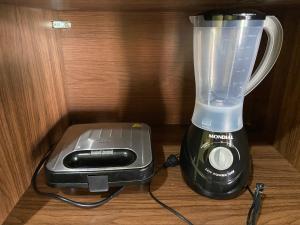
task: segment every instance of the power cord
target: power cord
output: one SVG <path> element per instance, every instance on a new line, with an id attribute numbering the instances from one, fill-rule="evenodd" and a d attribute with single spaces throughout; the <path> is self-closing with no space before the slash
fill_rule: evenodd
<path id="1" fill-rule="evenodd" d="M 151 197 L 159 204 L 163 207 L 168 210 L 176 216 L 187 224 L 192 225 L 193 225 L 193 223 L 177 211 L 164 203 L 154 196 L 153 192 L 151 190 L 151 183 L 153 182 L 150 182 L 149 185 L 149 192 Z M 165 169 L 169 167 L 174 167 L 178 165 L 179 165 L 179 159 L 177 155 L 171 154 L 163 164 L 162 166 L 161 166 L 155 171 L 154 176 L 162 169 L 165 168 Z"/>
<path id="2" fill-rule="evenodd" d="M 264 189 L 264 184 L 262 183 L 258 183 L 257 182 L 256 187 L 254 194 L 248 186 L 247 188 L 248 190 L 252 196 L 253 200 L 253 202 L 249 210 L 247 218 L 247 225 L 256 225 L 260 212 L 262 204 L 262 196 Z"/>
<path id="3" fill-rule="evenodd" d="M 250 207 L 247 218 L 247 222 L 246 225 L 256 225 L 259 215 L 262 204 L 262 196 L 264 188 L 264 184 L 262 183 L 258 183 L 257 182 L 256 187 L 254 194 L 248 185 L 246 188 L 252 196 L 253 200 L 252 206 Z M 159 200 L 158 198 L 154 196 L 152 191 L 151 190 L 151 181 L 149 184 L 149 192 L 151 197 L 159 204 L 163 207 L 168 210 L 176 216 L 187 224 L 189 225 L 193 225 L 193 223 L 177 211 Z M 179 158 L 177 155 L 171 154 L 163 164 L 162 166 L 158 167 L 159 168 L 155 171 L 154 176 L 160 171 L 164 168 L 166 169 L 169 167 L 174 167 L 178 165 L 179 165 Z"/>
<path id="4" fill-rule="evenodd" d="M 92 208 L 100 206 L 106 203 L 119 194 L 124 188 L 124 185 L 111 193 L 106 197 L 98 201 L 94 202 L 82 202 L 76 201 L 54 193 L 40 191 L 37 185 L 36 180 L 42 168 L 49 157 L 52 151 L 49 151 L 43 158 L 38 165 L 35 171 L 31 181 L 34 191 L 39 194 L 62 201 L 71 205 L 84 208 Z M 253 198 L 253 202 L 249 210 L 247 218 L 247 225 L 256 225 L 259 216 L 262 203 L 262 196 L 264 188 L 264 184 L 260 183 L 256 183 L 256 188 L 254 194 L 248 185 L 246 188 Z M 184 222 L 189 225 L 193 225 L 193 223 L 179 212 L 167 205 L 161 201 L 156 197 L 154 195 L 151 189 L 151 181 L 149 184 L 149 193 L 152 198 L 159 204 L 163 207 L 168 210 Z M 163 164 L 155 171 L 153 176 L 157 175 L 163 168 L 168 169 L 166 168 L 173 167 L 179 165 L 179 158 L 177 155 L 171 154 Z"/>
<path id="5" fill-rule="evenodd" d="M 106 203 L 119 194 L 124 188 L 124 186 L 121 187 L 116 190 L 108 195 L 108 196 L 98 201 L 94 202 L 81 202 L 73 200 L 57 194 L 53 193 L 40 191 L 37 185 L 36 179 L 41 169 L 47 160 L 50 155 L 50 153 L 53 151 L 49 151 L 43 158 L 38 165 L 35 171 L 31 181 L 33 188 L 35 192 L 41 195 L 56 199 L 62 201 L 71 205 L 83 208 L 94 208 L 102 205 Z"/>

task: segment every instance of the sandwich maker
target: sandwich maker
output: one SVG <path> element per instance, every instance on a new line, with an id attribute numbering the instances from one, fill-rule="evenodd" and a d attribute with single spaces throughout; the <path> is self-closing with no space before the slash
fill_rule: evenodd
<path id="1" fill-rule="evenodd" d="M 46 177 L 48 185 L 56 187 L 79 188 L 87 188 L 91 192 L 107 192 L 111 186 L 122 186 L 134 183 L 145 183 L 149 181 L 153 175 L 153 157 L 151 148 L 150 133 L 150 128 L 147 124 L 135 123 L 95 123 L 93 124 L 80 124 L 69 127 L 58 144 L 50 156 L 46 164 Z"/>

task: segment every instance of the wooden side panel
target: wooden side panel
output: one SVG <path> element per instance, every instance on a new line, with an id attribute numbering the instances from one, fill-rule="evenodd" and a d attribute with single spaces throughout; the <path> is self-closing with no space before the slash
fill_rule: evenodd
<path id="1" fill-rule="evenodd" d="M 282 74 L 282 75 L 286 81 L 286 86 L 283 88 L 278 88 L 278 92 L 283 96 L 283 100 L 281 105 L 280 110 L 279 120 L 273 122 L 278 124 L 277 128 L 277 132 L 275 145 L 278 150 L 300 171 L 300 62 L 300 41 L 299 43 L 300 35 L 300 24 L 299 11 L 296 11 L 287 15 L 290 31 L 293 31 L 289 34 L 294 38 L 288 44 L 293 48 L 287 53 L 291 56 L 291 60 L 287 62 L 287 68 Z"/>
<path id="2" fill-rule="evenodd" d="M 61 55 L 58 47 L 56 34 L 49 27 L 49 22 L 55 14 L 51 12 L 41 10 L 20 8 L 9 6 L 0 5 L 0 125 L 0 156 L 1 160 L 0 167 L 0 225 L 7 215 L 27 188 L 30 183 L 31 177 L 34 169 L 43 154 L 48 150 L 50 145 L 59 137 L 67 123 L 66 116 L 66 109 L 62 78 Z"/>

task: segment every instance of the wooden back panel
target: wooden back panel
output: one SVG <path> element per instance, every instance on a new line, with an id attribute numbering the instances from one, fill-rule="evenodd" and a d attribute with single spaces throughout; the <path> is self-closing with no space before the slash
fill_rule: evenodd
<path id="1" fill-rule="evenodd" d="M 59 18 L 72 21 L 72 28 L 61 33 L 63 51 L 64 55 L 65 73 L 64 77 L 68 108 L 73 123 L 101 121 L 143 121 L 151 125 L 162 124 L 188 124 L 192 114 L 195 94 L 193 61 L 192 56 L 192 27 L 188 20 L 189 12 L 89 12 L 83 11 L 77 12 L 68 11 L 59 13 Z M 299 100 L 298 56 L 298 46 L 297 41 L 300 36 L 298 30 L 299 19 L 297 15 L 299 9 L 287 9 L 271 8 L 260 8 L 271 15 L 276 15 L 282 23 L 284 31 L 284 40 L 280 56 L 268 77 L 250 94 L 245 98 L 244 111 L 244 121 L 252 141 L 271 143 L 275 141 L 280 151 L 298 168 L 300 159 L 299 152 L 298 112 Z M 263 54 L 266 41 L 266 37 L 263 37 L 257 62 Z"/>
<path id="2" fill-rule="evenodd" d="M 50 145 L 56 142 L 66 125 L 66 116 L 67 112 L 65 101 L 62 79 L 62 68 L 60 63 L 61 55 L 58 47 L 55 33 L 49 29 L 48 21 L 53 18 L 53 13 L 48 11 L 19 8 L 0 5 L 0 122 L 1 126 L 0 131 L 0 225 L 27 188 L 30 183 L 31 178 L 34 168 L 48 149 Z"/>
<path id="3" fill-rule="evenodd" d="M 192 38 L 192 26 L 187 17 L 192 13 L 182 12 L 59 12 L 59 18 L 72 21 L 72 29 L 62 31 L 62 44 L 64 56 L 65 72 L 64 78 L 68 107 L 73 122 L 111 121 L 141 121 L 151 124 L 189 124 L 192 114 L 195 97 Z M 272 91 L 276 90 L 278 86 L 282 84 L 283 78 L 275 68 L 265 81 L 252 93 L 245 99 L 245 122 L 256 135 L 255 139 L 266 139 L 270 143 L 274 137 L 274 119 L 278 114 L 278 95 L 278 91 L 270 97 Z M 284 66 L 285 58 L 283 54 L 279 59 L 278 64 Z M 269 111 L 273 111 L 273 116 L 269 118 Z"/>
<path id="4" fill-rule="evenodd" d="M 152 124 L 159 124 L 166 123 L 173 124 L 186 122 L 190 119 L 194 101 L 194 83 L 192 53 L 192 28 L 185 13 L 138 12 L 132 13 L 90 12 L 64 12 L 59 14 L 60 18 L 72 21 L 72 29 L 62 31 L 62 40 L 65 68 L 65 84 L 68 107 L 74 122 L 101 120 L 134 121 L 143 121 Z"/>

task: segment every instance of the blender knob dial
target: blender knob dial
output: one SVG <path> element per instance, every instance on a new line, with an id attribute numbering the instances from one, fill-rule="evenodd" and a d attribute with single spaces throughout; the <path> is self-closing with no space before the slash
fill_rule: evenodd
<path id="1" fill-rule="evenodd" d="M 233 163 L 233 155 L 229 149 L 224 147 L 216 147 L 210 152 L 209 157 L 209 161 L 212 167 L 218 170 L 225 170 L 229 168 Z"/>

